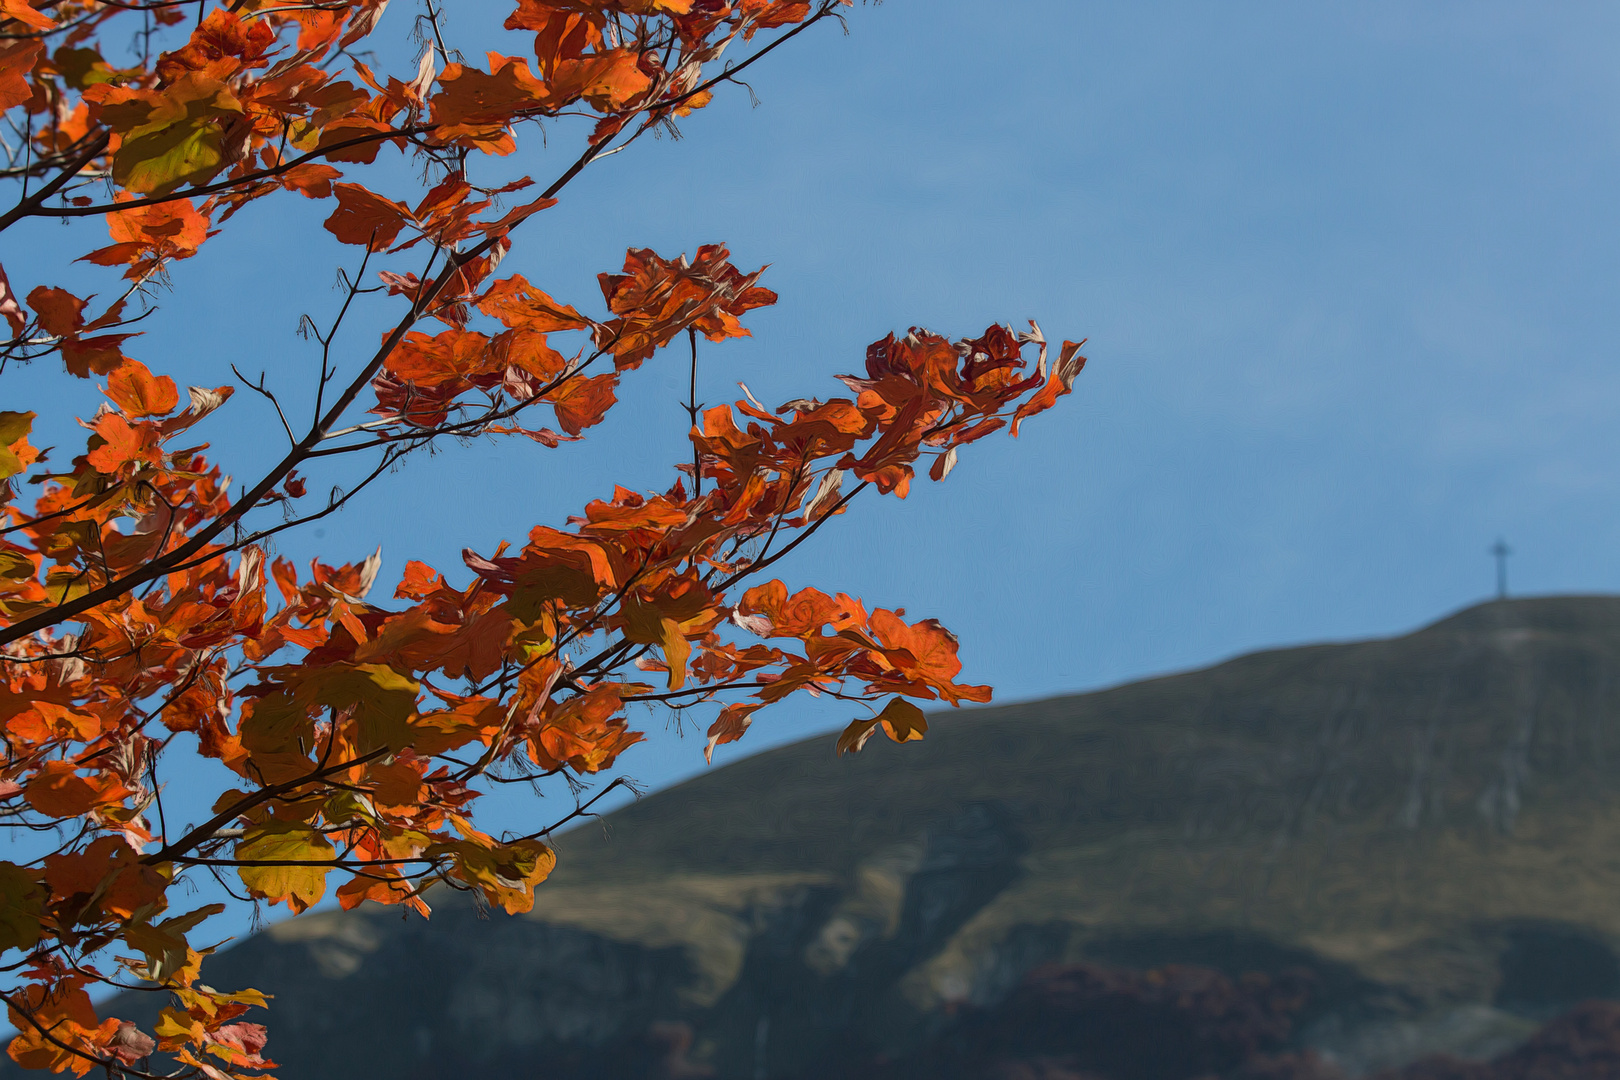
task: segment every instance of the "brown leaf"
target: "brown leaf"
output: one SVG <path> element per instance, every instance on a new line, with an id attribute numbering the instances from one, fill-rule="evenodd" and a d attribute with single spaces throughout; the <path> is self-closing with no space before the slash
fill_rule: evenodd
<path id="1" fill-rule="evenodd" d="M 156 1040 L 143 1032 L 131 1021 L 124 1020 L 119 1022 L 118 1030 L 107 1044 L 108 1048 L 119 1061 L 126 1065 L 133 1065 L 152 1054 L 156 1046 Z"/>

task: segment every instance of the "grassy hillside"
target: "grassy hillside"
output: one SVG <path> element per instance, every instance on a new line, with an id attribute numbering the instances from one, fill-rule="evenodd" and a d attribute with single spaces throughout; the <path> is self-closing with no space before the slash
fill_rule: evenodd
<path id="1" fill-rule="evenodd" d="M 468 1067 L 546 1077 L 839 1076 L 837 1062 L 906 1053 L 963 1007 L 994 1005 L 1040 962 L 1085 960 L 1136 968 L 1195 962 L 1236 974 L 1306 967 L 1319 985 L 1299 1041 L 1331 1052 L 1353 1072 L 1407 1060 L 1430 1048 L 1493 1053 L 1572 1001 L 1620 991 L 1620 598 L 1566 597 L 1483 604 L 1403 638 L 1262 652 L 1203 670 L 1085 695 L 936 716 L 926 741 L 836 759 L 828 738 L 770 751 L 655 795 L 561 839 L 562 866 L 528 918 L 483 920 L 451 906 L 426 925 L 380 911 L 304 916 L 216 958 L 204 973 L 218 985 L 254 984 L 278 992 L 275 1053 L 288 1076 L 321 1077 L 390 1070 L 406 1077 L 457 1076 Z M 353 1032 L 376 1030 L 377 1041 L 354 1045 Z"/>
<path id="2" fill-rule="evenodd" d="M 1620 599 L 1560 598 L 1485 604 L 1400 639 L 1266 651 L 1208 669 L 1087 695 L 939 716 L 923 744 L 874 744 L 859 757 L 836 759 L 824 739 L 772 751 L 667 791 L 612 816 L 610 842 L 592 828 L 563 842 L 564 868 L 543 907 L 554 916 L 607 927 L 583 909 L 609 910 L 657 879 L 706 880 L 765 874 L 819 875 L 850 884 L 962 805 L 991 805 L 1004 814 L 1022 849 L 1020 876 L 983 908 L 929 966 L 929 984 L 971 982 L 973 956 L 1016 928 L 1060 922 L 1075 952 L 1109 947 L 1100 939 L 1239 930 L 1300 945 L 1429 999 L 1489 1000 L 1497 991 L 1496 939 L 1527 921 L 1556 921 L 1620 935 Z"/>

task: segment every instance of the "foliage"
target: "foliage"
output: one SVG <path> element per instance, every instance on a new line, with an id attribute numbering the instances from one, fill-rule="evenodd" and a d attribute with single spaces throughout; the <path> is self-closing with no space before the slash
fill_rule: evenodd
<path id="1" fill-rule="evenodd" d="M 126 282 L 109 305 L 30 278 L 14 247 L 0 271 L 1 367 L 55 357 L 69 377 L 103 380 L 107 404 L 87 420 L 84 452 L 61 464 L 35 446 L 35 411 L 0 412 L 0 670 L 1 822 L 55 837 L 53 850 L 27 863 L 0 862 L 0 923 L 16 1062 L 57 1071 L 149 1075 L 158 1050 L 184 1075 L 236 1076 L 267 1069 L 264 1028 L 241 1019 L 263 996 L 206 987 L 191 934 L 223 905 L 171 912 L 177 885 L 200 873 L 298 913 L 331 893 L 346 909 L 367 900 L 428 912 L 424 888 L 438 882 L 510 912 L 525 911 L 555 862 L 545 837 L 570 818 L 516 837 L 480 832 L 473 809 L 488 784 L 603 775 L 640 736 L 626 719 L 633 702 L 712 709 L 707 750 L 741 737 L 757 711 L 801 690 L 847 699 L 867 709 L 837 744 L 855 751 L 879 728 L 896 741 L 922 737 L 927 725 L 912 700 L 987 701 L 989 688 L 960 684 L 956 639 L 937 622 L 768 579 L 764 573 L 870 489 L 904 498 L 920 463 L 942 481 L 962 446 L 1047 408 L 1070 389 L 1084 359 L 1066 342 L 1051 365 L 1038 327 L 955 341 L 921 329 L 874 343 L 843 398 L 701 408 L 690 401 L 692 460 L 662 494 L 617 489 L 560 528 L 536 526 L 522 545 L 467 553 L 464 583 L 412 561 L 388 604 L 371 599 L 380 559 L 299 570 L 269 546 L 276 534 L 321 518 L 444 437 L 522 435 L 540 452 L 583 437 L 615 403 L 619 380 L 671 345 L 689 354 L 695 388 L 698 343 L 746 336 L 745 314 L 777 299 L 716 244 L 678 258 L 632 249 L 619 272 L 601 275 L 602 309 L 556 299 L 520 276 L 496 276 L 516 232 L 594 161 L 691 114 L 763 56 L 818 23 L 838 20 L 847 0 L 521 0 L 503 24 L 533 54 L 470 60 L 448 46 L 431 0 L 416 25 L 425 48 L 401 79 L 361 52 L 388 0 L 142 0 L 0 0 L 0 95 L 17 198 L 0 231 L 32 218 L 105 220 L 111 243 L 86 242 L 84 260 Z M 169 276 L 183 299 L 186 261 L 251 202 L 292 195 L 331 203 L 325 229 L 360 252 L 339 313 L 322 328 L 312 421 L 299 425 L 277 387 L 245 380 L 288 443 L 281 460 L 235 496 L 197 434 L 233 403 L 233 385 L 181 388 L 124 351 Z M 164 820 L 160 764 L 190 745 L 233 775 L 207 820 L 176 835 Z M 581 141 L 552 183 L 473 184 L 468 164 L 516 155 L 518 137 L 548 125 Z M 97 985 L 134 985 L 169 995 L 155 1033 L 97 1013 L 88 994 Z M 393 304 L 399 315 L 375 350 L 339 344 L 344 317 L 358 303 Z M 308 495 L 301 471 L 357 462 L 351 481 L 324 499 Z"/>

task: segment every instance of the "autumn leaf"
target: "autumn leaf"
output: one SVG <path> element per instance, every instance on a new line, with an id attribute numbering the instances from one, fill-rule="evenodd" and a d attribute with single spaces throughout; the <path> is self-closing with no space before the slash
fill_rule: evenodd
<path id="1" fill-rule="evenodd" d="M 928 726 L 923 713 L 915 704 L 902 698 L 896 697 L 887 704 L 878 719 L 885 733 L 895 742 L 903 742 L 919 740 L 924 737 Z"/>
<path id="2" fill-rule="evenodd" d="M 34 8 L 27 0 L 0 0 L 0 20 L 7 19 L 17 20 L 38 30 L 52 30 L 56 23 L 51 16 Z"/>
<path id="3" fill-rule="evenodd" d="M 156 1041 L 150 1036 L 144 1033 L 131 1021 L 121 1019 L 117 1031 L 107 1043 L 108 1050 L 121 1062 L 127 1066 L 135 1065 L 152 1054 L 156 1047 Z"/>
<path id="4" fill-rule="evenodd" d="M 147 921 L 132 923 L 124 928 L 122 936 L 126 943 L 147 956 L 147 965 L 141 977 L 157 983 L 166 983 L 190 966 L 193 953 L 184 934 L 206 919 L 227 910 L 224 904 L 209 904 L 182 916 L 173 917 L 155 925 Z"/>
<path id="5" fill-rule="evenodd" d="M 28 319 L 2 266 L 0 266 L 0 318 L 4 318 L 14 338 L 19 337 L 27 326 Z"/>
<path id="6" fill-rule="evenodd" d="M 601 422 L 610 408 L 615 404 L 618 376 L 608 373 L 590 378 L 576 377 L 565 382 L 548 397 L 554 409 L 559 426 L 570 436 L 577 436 L 584 430 Z"/>
<path id="7" fill-rule="evenodd" d="M 534 287 L 521 275 L 514 275 L 495 284 L 477 301 L 479 309 L 509 327 L 542 333 L 587 328 L 592 324 L 574 308 L 556 301 L 542 291 Z"/>
<path id="8" fill-rule="evenodd" d="M 89 453 L 87 460 L 92 467 L 105 474 L 118 474 L 127 464 L 158 464 L 161 460 L 161 453 L 158 447 L 159 432 L 155 424 L 144 422 L 131 423 L 118 414 L 109 412 L 97 421 L 93 429 L 102 442 Z"/>
<path id="9" fill-rule="evenodd" d="M 24 788 L 24 797 L 30 806 L 42 813 L 55 818 L 69 818 L 83 815 L 100 806 L 121 801 L 130 793 L 116 777 L 105 773 L 81 775 L 76 765 L 68 761 L 52 761 L 44 763 Z"/>
<path id="10" fill-rule="evenodd" d="M 169 879 L 154 868 L 143 864 L 127 842 L 118 835 L 102 834 L 82 849 L 49 855 L 44 859 L 44 877 L 55 899 L 84 903 L 95 897 L 101 913 L 126 920 L 141 911 L 151 912 L 161 907 Z"/>
<path id="11" fill-rule="evenodd" d="M 167 376 L 155 376 L 139 361 L 127 360 L 108 378 L 107 395 L 130 417 L 163 416 L 173 411 L 179 403 L 178 389 L 173 379 Z"/>
<path id="12" fill-rule="evenodd" d="M 10 1057 L 25 1069 L 41 1069 L 56 1072 L 71 1071 L 80 1077 L 90 1070 L 92 1062 L 85 1054 L 73 1052 L 95 1043 L 99 1034 L 109 1039 L 119 1026 L 115 1019 L 100 1025 L 89 996 L 77 980 L 65 980 L 52 986 L 30 985 L 7 1008 L 13 1026 L 20 1032 L 7 1048 Z M 32 1023 L 24 1019 L 18 1007 L 18 1003 L 25 1004 Z M 51 1032 L 48 1040 L 41 1031 Z"/>
<path id="13" fill-rule="evenodd" d="M 1084 342 L 1065 341 L 1061 348 L 1059 358 L 1041 389 L 1017 408 L 1009 431 L 1015 438 L 1018 434 L 1022 421 L 1053 406 L 1060 397 L 1069 394 L 1077 377 L 1086 364 L 1086 358 L 1078 353 Z"/>
<path id="14" fill-rule="evenodd" d="M 274 903 L 285 902 L 294 913 L 300 913 L 319 901 L 324 893 L 329 864 L 337 858 L 337 851 L 324 836 L 309 825 L 299 822 L 271 820 L 249 828 L 235 846 L 234 859 L 242 863 L 256 863 L 260 865 L 239 865 L 238 874 L 250 893 Z"/>
<path id="15" fill-rule="evenodd" d="M 836 743 L 836 753 L 840 756 L 846 753 L 857 753 L 864 748 L 871 735 L 878 728 L 879 722 L 875 717 L 852 721 L 840 735 Z"/>
<path id="16" fill-rule="evenodd" d="M 189 72 L 160 91 L 101 84 L 85 91 L 86 99 L 100 104 L 102 121 L 123 137 L 113 159 L 113 180 L 127 190 L 143 194 L 165 194 L 187 183 L 202 183 L 213 177 L 226 163 L 224 155 L 225 122 L 243 113 L 243 105 L 223 82 L 198 72 Z"/>
<path id="17" fill-rule="evenodd" d="M 547 104 L 557 108 L 571 101 L 582 99 L 600 112 L 607 113 L 621 109 L 651 88 L 653 80 L 641 68 L 637 51 L 623 47 L 558 63 L 551 74 Z"/>
<path id="18" fill-rule="evenodd" d="M 49 893 L 40 883 L 35 874 L 11 862 L 0 862 L 0 951 L 14 948 L 29 949 L 40 940 L 43 933 L 43 920 Z"/>
<path id="19" fill-rule="evenodd" d="M 671 690 L 679 690 L 684 686 L 687 674 L 687 665 L 691 652 L 691 646 L 685 635 L 679 622 L 668 617 L 662 617 L 660 621 L 660 642 L 663 648 L 666 663 L 669 670 L 667 687 Z"/>
<path id="20" fill-rule="evenodd" d="M 838 738 L 836 749 L 838 754 L 860 751 L 874 732 L 880 728 L 895 742 L 904 742 L 922 739 L 927 729 L 926 720 L 918 706 L 897 696 L 891 700 L 877 716 L 853 721 Z"/>
<path id="21" fill-rule="evenodd" d="M 342 183 L 333 186 L 339 205 L 325 223 L 325 228 L 344 243 L 366 246 L 375 252 L 391 246 L 399 233 L 415 217 L 405 205 L 386 198 L 356 184 Z"/>
<path id="22" fill-rule="evenodd" d="M 744 735 L 752 721 L 752 714 L 763 707 L 763 703 L 733 703 L 723 708 L 718 716 L 706 732 L 705 761 L 712 764 L 713 752 L 717 746 L 737 741 Z"/>
<path id="23" fill-rule="evenodd" d="M 439 78 L 439 91 L 429 101 L 438 137 L 447 141 L 463 141 L 488 153 L 507 155 L 516 147 L 506 129 L 518 113 L 547 103 L 550 96 L 547 85 L 534 77 L 524 59 L 489 53 L 490 72 L 458 63 L 449 64 Z"/>
<path id="24" fill-rule="evenodd" d="M 533 909 L 533 889 L 548 877 L 557 861 L 551 848 L 537 840 L 520 840 L 510 844 L 502 844 L 458 822 L 463 839 L 435 845 L 427 849 L 426 855 L 435 858 L 450 857 L 453 876 L 479 888 L 490 903 L 499 906 L 509 914 L 518 914 Z"/>
<path id="25" fill-rule="evenodd" d="M 349 715 L 355 729 L 354 742 L 361 754 L 383 747 L 398 751 L 411 744 L 409 721 L 415 716 L 419 684 L 385 665 L 363 664 L 352 667 L 333 666 L 322 671 L 301 685 L 297 696 Z"/>
<path id="26" fill-rule="evenodd" d="M 156 204 L 109 212 L 106 216 L 113 244 L 82 255 L 81 260 L 104 266 L 128 265 L 125 278 L 138 280 L 165 260 L 190 258 L 209 236 L 210 218 L 185 198 Z M 134 197 L 121 192 L 117 201 L 128 201 Z"/>
<path id="27" fill-rule="evenodd" d="M 37 451 L 27 443 L 36 414 L 32 412 L 0 412 L 0 482 L 24 471 L 37 457 Z"/>
<path id="28" fill-rule="evenodd" d="M 331 196 L 333 188 L 333 181 L 342 176 L 341 172 L 332 166 L 314 163 L 307 163 L 286 169 L 277 176 L 278 181 L 285 189 L 297 191 L 310 199 L 323 199 Z"/>
<path id="29" fill-rule="evenodd" d="M 743 0 L 741 5 L 744 12 L 751 16 L 751 24 L 746 36 L 750 37 L 759 30 L 769 29 L 801 22 L 810 15 L 810 3 L 806 0 Z"/>
<path id="30" fill-rule="evenodd" d="M 990 688 L 982 686 L 962 686 L 952 682 L 962 669 L 956 637 L 935 620 L 929 618 L 909 625 L 895 613 L 879 609 L 872 614 L 870 625 L 885 648 L 890 661 L 902 675 L 935 692 L 943 699 L 952 703 L 965 700 L 983 703 L 990 700 Z"/>
<path id="31" fill-rule="evenodd" d="M 28 304 L 35 314 L 41 330 L 50 335 L 63 337 L 77 334 L 84 325 L 83 311 L 87 302 L 58 287 L 38 286 L 29 293 Z"/>

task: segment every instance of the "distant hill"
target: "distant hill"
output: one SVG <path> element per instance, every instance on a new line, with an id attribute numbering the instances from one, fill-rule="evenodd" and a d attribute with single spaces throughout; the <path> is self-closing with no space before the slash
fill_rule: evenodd
<path id="1" fill-rule="evenodd" d="M 1139 970 L 1178 964 L 1307 980 L 1314 988 L 1285 1041 L 1318 1050 L 1352 1075 L 1403 1064 L 1431 1050 L 1492 1057 L 1583 998 L 1620 996 L 1620 598 L 1567 597 L 1486 603 L 1401 638 L 1260 652 L 1209 668 L 1094 693 L 933 717 L 926 741 L 836 759 L 825 737 L 767 752 L 647 798 L 561 840 L 562 866 L 529 918 L 488 917 L 451 905 L 427 923 L 384 909 L 308 916 L 281 924 L 211 961 L 204 976 L 218 985 L 254 985 L 278 993 L 270 1051 L 284 1078 L 509 1076 L 631 1078 L 712 1076 L 724 1080 L 837 1077 L 932 1046 L 962 1017 L 998 1007 L 1033 968 L 1054 962 Z"/>

